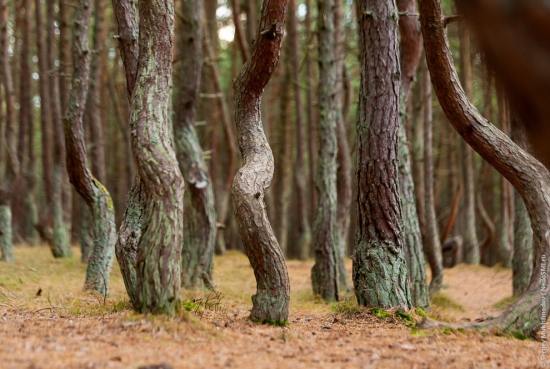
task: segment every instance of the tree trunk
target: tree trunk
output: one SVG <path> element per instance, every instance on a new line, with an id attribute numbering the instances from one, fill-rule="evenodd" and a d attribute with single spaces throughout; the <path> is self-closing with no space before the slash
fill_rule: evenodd
<path id="1" fill-rule="evenodd" d="M 424 246 L 424 251 L 428 259 L 430 265 L 432 278 L 430 284 L 430 291 L 432 294 L 437 292 L 442 288 L 443 276 L 443 266 L 441 244 L 438 233 L 437 227 L 434 194 L 433 175 L 433 155 L 432 151 L 433 143 L 433 122 L 431 82 L 427 65 L 424 69 L 423 78 L 421 82 L 421 90 L 423 102 L 424 144 L 424 176 L 425 182 L 424 199 L 418 199 L 425 202 L 425 228 L 423 240 Z"/>
<path id="2" fill-rule="evenodd" d="M 53 131 L 53 188 L 51 210 L 52 208 L 52 221 L 53 235 L 52 252 L 55 257 L 70 257 L 72 253 L 69 241 L 68 225 L 64 219 L 64 212 L 63 195 L 65 186 L 66 170 L 65 150 L 61 107 L 60 102 L 59 77 L 55 74 L 49 75 L 49 91 L 51 107 L 51 119 Z M 55 0 L 46 0 L 47 12 L 47 61 L 48 70 L 54 70 L 55 66 L 57 46 L 55 31 L 55 23 L 56 19 L 55 8 Z"/>
<path id="3" fill-rule="evenodd" d="M 520 296 L 526 291 L 533 273 L 533 232 L 527 209 L 521 197 L 517 191 L 514 191 L 514 208 L 515 212 L 514 221 L 514 247 L 512 263 L 513 275 L 513 296 Z M 526 135 L 522 126 L 513 112 L 512 114 L 511 125 L 511 132 L 513 141 L 524 150 L 530 152 Z"/>
<path id="4" fill-rule="evenodd" d="M 256 39 L 251 54 L 251 58 L 242 68 L 234 84 L 235 96 L 235 117 L 241 153 L 243 157 L 243 165 L 235 177 L 232 190 L 232 197 L 236 217 L 246 253 L 254 270 L 257 283 L 257 293 L 252 297 L 253 305 L 250 319 L 280 324 L 288 320 L 290 293 L 289 279 L 284 259 L 267 217 L 264 201 L 265 190 L 269 187 L 273 176 L 273 156 L 262 127 L 260 113 L 262 93 L 277 65 L 281 46 L 287 0 L 264 1 Z"/>
<path id="5" fill-rule="evenodd" d="M 106 49 L 106 35 L 105 0 L 93 0 L 95 9 L 94 14 L 93 47 L 94 53 L 92 54 L 90 68 L 90 83 L 87 97 L 85 115 L 84 119 L 89 126 L 91 143 L 90 148 L 90 155 L 93 174 L 99 182 L 106 183 L 105 148 L 102 118 L 100 112 L 102 108 L 100 102 L 102 90 L 101 77 L 102 67 L 105 63 Z M 82 228 L 82 232 L 87 231 Z"/>
<path id="6" fill-rule="evenodd" d="M 315 211 L 316 197 L 315 184 L 316 186 L 315 175 L 316 159 L 315 155 L 317 139 L 317 131 L 316 116 L 314 102 L 314 96 L 315 80 L 313 67 L 314 55 L 313 57 L 314 48 L 308 45 L 313 43 L 314 34 L 312 30 L 313 8 L 310 0 L 306 0 L 306 4 L 307 12 L 305 17 L 306 37 L 308 44 L 306 59 L 306 83 L 307 89 L 306 94 L 307 126 L 307 130 L 309 133 L 308 146 L 309 188 L 311 189 L 310 196 L 310 215 L 312 218 Z"/>
<path id="7" fill-rule="evenodd" d="M 336 215 L 337 205 L 336 173 L 337 167 L 336 159 L 338 147 L 337 148 L 336 127 L 338 116 L 338 109 L 336 89 L 337 85 L 337 67 L 335 51 L 334 14 L 334 0 L 318 0 L 318 4 L 319 86 L 319 146 L 317 166 L 316 185 L 318 202 L 316 208 L 314 227 L 315 257 L 316 262 L 312 269 L 311 276 L 314 294 L 319 294 L 325 301 L 338 301 L 339 297 L 338 281 L 339 233 Z"/>
<path id="8" fill-rule="evenodd" d="M 512 142 L 509 138 L 483 118 L 467 99 L 460 85 L 451 57 L 445 31 L 445 21 L 440 3 L 436 0 L 419 0 L 421 26 L 424 36 L 424 42 L 428 64 L 434 88 L 442 107 L 450 122 L 469 145 L 506 178 L 510 181 L 524 200 L 529 213 L 533 231 L 534 259 L 534 270 L 541 271 L 542 275 L 534 273 L 526 293 L 499 317 L 485 322 L 469 324 L 465 327 L 485 328 L 496 327 L 507 332 L 519 332 L 527 336 L 534 336 L 541 326 L 542 302 L 548 299 L 548 291 L 541 293 L 541 281 L 545 287 L 550 283 L 550 271 L 546 255 L 550 247 L 547 235 L 550 231 L 550 202 L 546 195 L 550 187 L 550 173 L 543 165 Z M 424 326 L 442 325 L 426 323 Z"/>
<path id="9" fill-rule="evenodd" d="M 409 149 L 407 143 L 405 123 L 406 107 L 411 84 L 414 78 L 420 58 L 422 49 L 422 39 L 417 21 L 412 17 L 404 16 L 399 19 L 399 30 L 401 35 L 400 54 L 401 75 L 400 106 L 401 113 L 399 118 L 398 143 L 398 149 L 399 159 L 398 163 L 399 175 L 399 195 L 401 204 L 404 235 L 404 247 L 412 298 L 411 304 L 425 308 L 429 307 L 429 300 L 427 287 L 424 254 L 422 250 L 422 239 L 417 210 Z M 399 0 L 397 5 L 399 12 L 416 13 L 415 2 L 410 0 Z"/>
<path id="10" fill-rule="evenodd" d="M 464 206 L 462 222 L 463 228 L 461 234 L 463 238 L 463 254 L 464 262 L 471 264 L 479 264 L 480 260 L 479 245 L 476 232 L 475 192 L 474 161 L 473 150 L 461 140 L 462 161 L 465 187 L 464 192 Z M 460 64 L 461 62 L 460 74 L 461 82 L 464 87 L 467 98 L 471 101 L 473 98 L 473 75 L 470 51 L 470 40 L 469 33 L 466 27 L 461 24 L 459 28 L 460 38 Z"/>
<path id="11" fill-rule="evenodd" d="M 359 114 L 357 128 L 358 141 L 357 168 L 358 198 L 358 219 L 353 268 L 353 278 L 357 300 L 360 305 L 387 308 L 397 306 L 407 309 L 411 307 L 411 301 L 404 250 L 405 245 L 402 214 L 399 195 L 398 168 L 399 95 L 400 91 L 397 26 L 398 18 L 395 0 L 384 1 L 362 0 L 358 2 L 359 16 L 361 79 Z"/>
<path id="12" fill-rule="evenodd" d="M 178 310 L 181 302 L 180 291 L 180 276 L 181 251 L 183 239 L 183 207 L 184 181 L 171 142 L 171 135 L 169 119 L 169 96 L 171 79 L 174 24 L 174 10 L 172 1 L 163 1 L 156 3 L 140 2 L 138 6 L 139 12 L 139 52 L 137 78 L 132 98 L 130 123 L 133 151 L 142 183 L 145 201 L 142 216 L 141 236 L 137 248 L 136 266 L 138 282 L 135 309 L 142 313 L 172 313 Z"/>
<path id="13" fill-rule="evenodd" d="M 131 303 L 136 309 L 138 297 L 138 280 L 137 261 L 138 245 L 142 231 L 142 225 L 145 203 L 145 195 L 140 176 L 136 175 L 127 199 L 125 212 L 121 224 L 115 248 L 116 255 L 121 271 L 127 292 Z M 119 39 L 119 48 L 125 72 L 127 99 L 131 100 L 136 83 L 139 51 L 138 46 L 138 30 L 137 15 L 133 3 L 127 0 L 114 0 L 112 5 L 118 28 Z"/>
<path id="14" fill-rule="evenodd" d="M 16 125 L 15 118 L 15 96 L 8 50 L 9 37 L 8 36 L 8 0 L 0 0 L 0 71 L 6 103 L 6 122 L 5 133 L 6 171 L 5 175 L 2 179 L 0 187 L 0 240 L 1 260 L 7 262 L 12 263 L 16 261 L 13 252 L 13 235 L 12 216 L 10 200 L 13 196 L 14 190 L 20 170 L 20 164 L 17 153 L 15 129 Z"/>
<path id="15" fill-rule="evenodd" d="M 303 110 L 300 71 L 300 44 L 297 20 L 297 11 L 296 0 L 289 0 L 288 11 L 288 24 L 290 48 L 289 56 L 291 65 L 292 84 L 294 88 L 295 114 L 296 154 L 294 166 L 294 175 L 293 175 L 297 201 L 296 206 L 297 217 L 298 239 L 299 259 L 304 260 L 308 258 L 310 254 L 311 232 L 307 210 L 307 197 L 304 156 L 305 146 L 305 127 L 303 123 Z"/>
<path id="16" fill-rule="evenodd" d="M 115 241 L 114 213 L 111 198 L 104 186 L 93 176 L 88 168 L 84 138 L 83 121 L 82 123 L 89 81 L 90 55 L 88 48 L 88 32 L 92 8 L 87 0 L 80 0 L 77 7 L 73 29 L 73 58 L 74 72 L 67 110 L 64 119 L 65 142 L 67 153 L 67 158 L 66 162 L 70 180 L 76 190 L 82 197 L 88 206 L 92 214 L 94 230 L 94 246 L 87 270 L 85 288 L 95 290 L 106 296 L 108 291 L 109 278 Z"/>
<path id="17" fill-rule="evenodd" d="M 185 198 L 185 218 L 182 257 L 182 285 L 187 288 L 202 287 L 213 287 L 212 276 L 213 255 L 217 233 L 213 186 L 209 177 L 208 168 L 203 156 L 203 152 L 195 128 L 195 122 L 200 90 L 200 81 L 202 65 L 202 42 L 201 19 L 203 12 L 203 5 L 202 0 L 181 1 L 181 20 L 183 24 L 179 27 L 177 48 L 178 54 L 176 58 L 180 64 L 175 77 L 175 96 L 173 101 L 175 117 L 174 122 L 174 135 L 180 169 L 184 176 L 189 189 L 188 194 Z"/>
<path id="18" fill-rule="evenodd" d="M 335 0 L 334 15 L 334 39 L 335 45 L 334 50 L 336 69 L 336 91 L 340 91 L 335 101 L 337 114 L 336 119 L 337 151 L 337 171 L 336 176 L 337 198 L 337 211 L 336 216 L 338 228 L 337 248 L 338 282 L 340 291 L 350 291 L 345 263 L 349 233 L 352 193 L 352 179 L 351 158 L 347 130 L 349 111 L 349 99 L 346 107 L 344 103 L 349 96 L 347 96 L 351 89 L 344 87 L 345 61 L 344 17 L 343 0 Z"/>

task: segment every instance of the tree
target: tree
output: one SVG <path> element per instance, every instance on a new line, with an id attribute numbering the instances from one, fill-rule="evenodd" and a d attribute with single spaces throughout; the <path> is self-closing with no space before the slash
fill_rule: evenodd
<path id="1" fill-rule="evenodd" d="M 361 78 L 359 115 L 357 127 L 357 151 L 358 215 L 353 268 L 353 278 L 357 300 L 360 305 L 386 307 L 397 306 L 407 309 L 411 306 L 404 249 L 403 221 L 399 195 L 398 168 L 399 91 L 400 85 L 397 34 L 398 15 L 395 0 L 362 0 L 358 2 L 360 46 Z"/>
<path id="2" fill-rule="evenodd" d="M 303 119 L 302 87 L 300 81 L 300 47 L 296 10 L 297 12 L 296 0 L 289 0 L 288 11 L 288 22 L 290 49 L 291 51 L 289 54 L 291 66 L 292 82 L 294 89 L 295 113 L 296 153 L 293 175 L 297 201 L 297 219 L 299 256 L 301 260 L 307 259 L 310 254 L 311 233 L 307 209 L 307 199 L 304 156 L 305 149 L 304 145 L 306 141 L 305 127 Z"/>
<path id="3" fill-rule="evenodd" d="M 13 252 L 12 237 L 12 216 L 10 200 L 12 196 L 19 172 L 20 163 L 18 158 L 15 137 L 15 100 L 11 70 L 8 52 L 8 0 L 1 0 L 0 5 L 0 70 L 6 105 L 5 147 L 6 159 L 6 171 L 2 179 L 2 184 L 0 187 L 0 240 L 1 260 L 7 262 L 13 263 L 15 260 Z"/>
<path id="4" fill-rule="evenodd" d="M 130 124 L 132 136 L 132 146 L 140 177 L 144 200 L 141 218 L 141 235 L 138 242 L 136 259 L 137 287 L 134 309 L 142 313 L 172 313 L 180 308 L 180 289 L 181 251 L 183 239 L 183 201 L 184 181 L 171 142 L 171 133 L 169 122 L 169 96 L 172 68 L 172 58 L 174 23 L 174 10 L 172 1 L 163 1 L 156 3 L 140 2 L 138 6 L 139 22 L 139 49 L 136 78 L 131 101 Z"/>
<path id="5" fill-rule="evenodd" d="M 398 146 L 399 158 L 399 186 L 405 236 L 405 253 L 412 300 L 412 304 L 424 308 L 429 307 L 429 300 L 426 276 L 424 254 L 422 248 L 423 242 L 416 202 L 423 199 L 415 199 L 415 192 L 405 126 L 405 114 L 410 88 L 420 60 L 422 49 L 422 38 L 417 20 L 413 17 L 405 15 L 399 18 L 399 29 L 401 37 L 400 48 L 400 55 L 401 77 L 399 130 L 398 134 L 399 140 Z M 397 5 L 399 12 L 416 13 L 415 2 L 410 0 L 398 0 Z"/>
<path id="6" fill-rule="evenodd" d="M 548 252 L 550 240 L 546 236 L 550 230 L 550 202 L 545 194 L 550 188 L 550 172 L 541 163 L 517 146 L 505 135 L 481 116 L 474 106 L 467 99 L 460 85 L 458 77 L 453 65 L 445 32 L 446 19 L 443 15 L 440 1 L 435 0 L 420 0 L 419 4 L 421 24 L 424 37 L 424 43 L 428 65 L 434 88 L 444 112 L 452 125 L 468 144 L 511 183 L 522 197 L 529 212 L 533 233 L 534 261 L 534 270 L 544 271 L 542 281 L 546 287 L 550 281 L 550 270 L 544 254 Z M 492 320 L 464 325 L 468 328 L 483 328 L 496 327 L 507 332 L 518 332 L 527 336 L 534 336 L 541 326 L 542 298 L 548 299 L 547 293 L 541 293 L 541 276 L 534 273 L 526 292 L 500 316 Z M 449 324 L 426 321 L 424 327 L 440 326 Z M 527 172 L 523 168 L 530 168 Z"/>
<path id="7" fill-rule="evenodd" d="M 284 322 L 288 319 L 290 292 L 288 275 L 284 259 L 268 219 L 264 201 L 265 191 L 270 184 L 273 176 L 273 156 L 262 127 L 260 113 L 262 93 L 278 62 L 284 27 L 285 11 L 288 0 L 264 1 L 255 43 L 251 52 L 251 57 L 243 66 L 234 84 L 235 96 L 235 118 L 241 153 L 243 157 L 243 165 L 236 175 L 232 186 L 232 198 L 236 217 L 245 250 L 253 269 L 257 283 L 257 293 L 252 297 L 253 305 L 250 318 L 263 322 Z"/>
<path id="8" fill-rule="evenodd" d="M 107 295 L 115 241 L 114 211 L 111 198 L 107 190 L 91 173 L 89 169 L 85 146 L 83 124 L 83 117 L 88 89 L 90 65 L 90 53 L 88 49 L 88 33 L 92 8 L 87 0 L 79 0 L 75 15 L 75 19 L 73 27 L 73 65 L 74 69 L 68 103 L 64 119 L 65 144 L 67 153 L 66 162 L 70 180 L 76 190 L 84 200 L 92 213 L 94 232 L 94 246 L 87 269 L 85 288 L 95 290 L 102 294 Z"/>
<path id="9" fill-rule="evenodd" d="M 203 5 L 202 0 L 181 1 L 181 27 L 179 27 L 176 59 L 180 63 L 175 75 L 175 95 L 173 100 L 175 117 L 174 122 L 174 136 L 180 170 L 184 174 L 189 191 L 185 201 L 185 222 L 182 252 L 182 285 L 187 288 L 203 286 L 213 287 L 212 276 L 213 255 L 217 231 L 213 187 L 200 143 L 195 128 L 196 112 L 199 98 L 202 63 L 202 44 L 201 17 L 203 13 Z"/>
<path id="10" fill-rule="evenodd" d="M 336 132 L 336 127 L 338 116 L 338 109 L 336 89 L 337 85 L 337 67 L 335 51 L 334 12 L 334 0 L 318 0 L 318 4 L 319 88 L 319 144 L 316 181 L 316 189 L 318 193 L 314 226 L 315 264 L 312 269 L 311 276 L 314 294 L 318 294 L 326 301 L 338 301 L 339 296 L 338 263 L 339 232 L 337 220 L 337 199 L 336 176 L 337 167 L 336 158 L 338 150 Z"/>

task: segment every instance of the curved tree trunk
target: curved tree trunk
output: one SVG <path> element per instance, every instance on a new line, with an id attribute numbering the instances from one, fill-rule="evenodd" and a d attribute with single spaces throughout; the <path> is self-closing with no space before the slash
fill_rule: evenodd
<path id="1" fill-rule="evenodd" d="M 137 246 L 136 264 L 138 284 L 136 294 L 135 309 L 142 313 L 172 313 L 178 310 L 181 302 L 180 291 L 180 276 L 181 251 L 183 239 L 183 207 L 184 181 L 171 142 L 171 133 L 169 119 L 169 96 L 171 79 L 174 24 L 174 10 L 172 1 L 167 0 L 155 3 L 139 2 L 139 52 L 137 76 L 131 103 L 130 125 L 132 138 L 132 147 L 144 191 L 145 204 L 142 215 L 141 237 Z"/>
<path id="2" fill-rule="evenodd" d="M 404 250 L 404 241 L 403 223 L 399 192 L 398 167 L 399 94 L 400 90 L 397 30 L 398 14 L 395 1 L 360 0 L 357 5 L 360 10 L 359 20 L 361 76 L 359 116 L 357 127 L 358 142 L 357 165 L 358 201 L 358 218 L 353 269 L 353 278 L 357 300 L 360 305 L 381 307 L 386 308 L 397 306 L 407 309 L 411 306 L 411 301 Z"/>
<path id="3" fill-rule="evenodd" d="M 125 212 L 121 223 L 115 248 L 116 255 L 130 301 L 135 308 L 137 306 L 138 280 L 136 265 L 138 245 L 142 230 L 143 210 L 145 206 L 145 197 L 140 176 L 136 175 L 127 199 Z M 138 32 L 137 15 L 134 5 L 128 0 L 113 0 L 113 11 L 118 25 L 119 47 L 122 61 L 124 65 L 126 84 L 127 97 L 130 101 L 135 87 L 138 67 Z"/>
<path id="4" fill-rule="evenodd" d="M 529 213 L 533 231 L 534 261 L 534 270 L 541 271 L 542 275 L 534 272 L 525 294 L 499 317 L 485 322 L 470 324 L 465 326 L 478 328 L 497 327 L 504 331 L 511 332 L 517 331 L 527 336 L 534 336 L 542 324 L 542 300 L 548 301 L 547 290 L 541 291 L 541 282 L 548 286 L 550 279 L 549 263 L 546 256 L 550 249 L 548 234 L 550 234 L 550 201 L 547 196 L 550 186 L 550 172 L 538 161 L 515 144 L 505 135 L 482 117 L 476 109 L 467 99 L 460 85 L 453 63 L 445 33 L 445 21 L 440 2 L 436 0 L 420 0 L 419 4 L 426 56 L 434 88 L 442 107 L 450 122 L 467 143 L 506 178 L 510 181 L 524 200 Z M 427 322 L 424 326 L 442 325 Z"/>
<path id="5" fill-rule="evenodd" d="M 267 322 L 287 322 L 289 310 L 290 290 L 288 275 L 284 259 L 268 219 L 264 201 L 265 190 L 269 187 L 273 176 L 273 156 L 262 127 L 260 113 L 262 93 L 278 63 L 283 32 L 287 0 L 266 0 L 263 6 L 256 39 L 249 61 L 243 66 L 234 84 L 236 109 L 235 114 L 240 149 L 243 157 L 243 165 L 235 177 L 232 189 L 232 197 L 236 216 L 245 251 L 254 270 L 257 283 L 257 292 L 252 298 L 253 304 L 251 319 Z"/>
<path id="6" fill-rule="evenodd" d="M 400 199 L 403 217 L 403 225 L 405 236 L 405 254 L 411 293 L 411 304 L 425 308 L 429 308 L 429 299 L 426 278 L 425 263 L 423 249 L 423 243 L 417 210 L 416 201 L 422 201 L 422 199 L 415 200 L 415 194 L 410 155 L 406 137 L 405 120 L 406 107 L 411 85 L 417 70 L 422 50 L 422 38 L 417 20 L 413 17 L 403 16 L 399 18 L 399 29 L 401 37 L 400 51 L 401 80 L 399 129 L 398 133 L 399 141 L 398 145 L 399 155 L 399 183 Z M 416 13 L 415 0 L 398 0 L 397 5 L 400 12 Z"/>
<path id="7" fill-rule="evenodd" d="M 93 176 L 88 168 L 84 138 L 83 119 L 86 98 L 88 90 L 90 61 L 90 53 L 88 49 L 88 33 L 92 8 L 87 0 L 80 0 L 75 14 L 75 20 L 73 28 L 73 62 L 74 70 L 70 94 L 64 121 L 65 142 L 67 153 L 66 163 L 70 180 L 76 190 L 82 197 L 91 211 L 94 230 L 94 246 L 87 270 L 85 288 L 95 290 L 107 296 L 116 233 L 114 219 L 114 212 L 111 198 L 105 187 Z"/>
<path id="8" fill-rule="evenodd" d="M 179 28 L 176 60 L 180 60 L 174 83 L 175 89 L 175 95 L 173 100 L 175 117 L 174 122 L 174 137 L 180 169 L 184 175 L 189 191 L 185 199 L 185 215 L 184 234 L 182 250 L 182 285 L 187 288 L 200 287 L 213 287 L 212 276 L 213 255 L 217 230 L 213 188 L 195 127 L 196 112 L 199 98 L 202 61 L 202 42 L 201 19 L 203 12 L 203 5 L 202 0 L 181 1 L 181 20 L 183 24 Z"/>
<path id="9" fill-rule="evenodd" d="M 17 153 L 16 137 L 15 132 L 16 123 L 15 118 L 15 96 L 12 77 L 11 67 L 9 59 L 8 48 L 9 39 L 8 34 L 8 0 L 2 0 L 0 3 L 0 71 L 6 103 L 5 149 L 6 156 L 6 171 L 5 175 L 2 179 L 0 187 L 0 240 L 1 260 L 6 262 L 15 263 L 12 240 L 13 234 L 11 204 L 11 199 L 13 195 L 14 187 L 17 182 L 20 170 L 20 164 Z"/>
<path id="10" fill-rule="evenodd" d="M 337 85 L 337 67 L 335 51 L 334 12 L 334 0 L 318 0 L 318 10 L 319 82 L 319 146 L 317 166 L 316 187 L 318 198 L 316 209 L 314 227 L 315 257 L 316 261 L 312 269 L 311 276 L 314 294 L 318 294 L 326 301 L 338 301 L 339 297 L 338 261 L 339 257 L 339 232 L 337 220 L 337 200 L 336 177 L 337 164 L 336 159 L 338 147 L 336 133 L 336 127 L 338 116 L 338 109 L 336 89 Z"/>

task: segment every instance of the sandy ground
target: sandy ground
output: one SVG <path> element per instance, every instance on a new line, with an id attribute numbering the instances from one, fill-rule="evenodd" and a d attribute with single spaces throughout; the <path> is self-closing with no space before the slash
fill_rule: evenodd
<path id="1" fill-rule="evenodd" d="M 208 310 L 196 313 L 184 313 L 172 318 L 135 315 L 127 306 L 121 276 L 114 266 L 109 298 L 105 302 L 99 297 L 80 291 L 86 267 L 78 262 L 78 256 L 70 260 L 52 260 L 46 248 L 17 248 L 17 265 L 0 264 L 0 368 L 496 368 L 534 368 L 539 366 L 541 342 L 520 340 L 495 334 L 448 331 L 416 331 L 393 316 L 380 318 L 366 311 L 352 314 L 342 306 L 353 306 L 353 296 L 346 296 L 344 303 L 327 305 L 311 295 L 309 276 L 312 262 L 288 261 L 292 290 L 290 327 L 275 327 L 254 324 L 247 319 L 255 287 L 253 275 L 245 256 L 235 253 L 216 258 L 214 276 L 223 299 Z M 444 295 L 455 303 L 453 307 L 433 306 L 432 313 L 450 320 L 472 319 L 498 314 L 493 305 L 511 295 L 511 273 L 505 269 L 461 266 L 446 271 Z M 183 295 L 184 300 L 207 299 L 208 293 L 187 290 Z M 42 296 L 35 296 L 40 288 Z"/>

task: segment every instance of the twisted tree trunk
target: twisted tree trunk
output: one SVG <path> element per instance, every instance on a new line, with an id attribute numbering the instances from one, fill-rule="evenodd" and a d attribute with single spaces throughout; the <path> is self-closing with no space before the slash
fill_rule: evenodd
<path id="1" fill-rule="evenodd" d="M 243 165 L 235 177 L 232 189 L 232 197 L 236 216 L 245 251 L 253 268 L 257 283 L 257 292 L 252 298 L 253 306 L 250 318 L 261 322 L 284 323 L 288 318 L 290 294 L 289 279 L 284 259 L 268 219 L 264 201 L 265 191 L 270 185 L 273 175 L 273 156 L 262 127 L 260 113 L 262 93 L 278 63 L 283 32 L 287 0 L 265 0 L 262 10 L 256 41 L 251 52 L 251 58 L 243 66 L 234 84 L 236 109 L 235 114 L 240 150 L 243 157 Z"/>
<path id="2" fill-rule="evenodd" d="M 84 138 L 83 120 L 86 98 L 88 90 L 90 65 L 90 53 L 88 49 L 88 34 L 92 8 L 88 0 L 79 0 L 75 15 L 75 21 L 73 27 L 73 62 L 74 70 L 70 93 L 64 120 L 65 143 L 67 152 L 66 164 L 70 180 L 76 190 L 82 197 L 91 211 L 94 231 L 94 245 L 87 269 L 85 288 L 95 290 L 106 296 L 108 291 L 109 278 L 112 262 L 116 232 L 115 229 L 113 204 L 110 195 L 106 189 L 91 173 L 89 169 Z"/>

